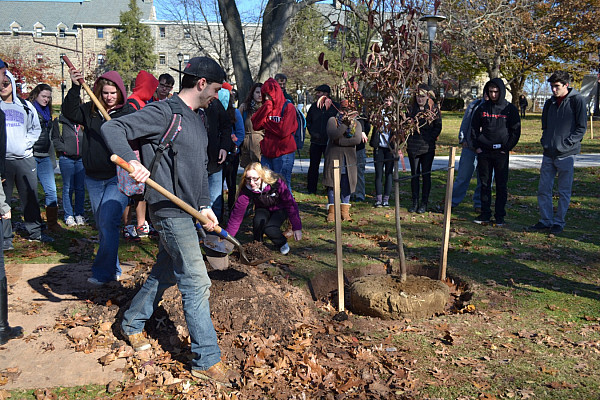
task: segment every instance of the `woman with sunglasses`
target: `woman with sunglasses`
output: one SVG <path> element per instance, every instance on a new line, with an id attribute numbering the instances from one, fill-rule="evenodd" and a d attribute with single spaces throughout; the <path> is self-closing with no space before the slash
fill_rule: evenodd
<path id="1" fill-rule="evenodd" d="M 227 232 L 234 236 L 238 231 L 249 203 L 252 199 L 255 206 L 255 214 L 253 222 L 253 233 L 255 241 L 261 241 L 265 233 L 284 256 L 290 249 L 286 239 L 281 230 L 281 226 L 288 217 L 292 226 L 294 239 L 298 241 L 302 239 L 302 226 L 297 204 L 283 179 L 258 162 L 253 162 L 245 168 L 239 187 L 237 198 L 228 222 Z"/>

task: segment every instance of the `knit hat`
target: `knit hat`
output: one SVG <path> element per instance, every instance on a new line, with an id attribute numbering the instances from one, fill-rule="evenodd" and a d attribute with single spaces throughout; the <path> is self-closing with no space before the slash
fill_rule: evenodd
<path id="1" fill-rule="evenodd" d="M 194 57 L 187 63 L 183 71 L 174 68 L 170 68 L 175 71 L 205 79 L 210 82 L 221 83 L 225 80 L 225 73 L 222 67 L 214 60 L 208 57 Z"/>
<path id="2" fill-rule="evenodd" d="M 233 86 L 227 82 L 223 82 L 222 87 L 222 88 L 228 90 L 231 94 L 231 92 L 233 88 Z"/>
<path id="3" fill-rule="evenodd" d="M 315 88 L 315 91 L 318 91 L 327 93 L 331 93 L 331 90 L 329 86 L 324 84 Z"/>

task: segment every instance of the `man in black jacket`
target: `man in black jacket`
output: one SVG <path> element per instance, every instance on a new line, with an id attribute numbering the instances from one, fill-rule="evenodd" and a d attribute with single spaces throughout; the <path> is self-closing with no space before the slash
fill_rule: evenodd
<path id="1" fill-rule="evenodd" d="M 329 96 L 331 91 L 329 85 L 321 85 L 315 88 L 315 96 L 316 100 L 311 106 L 306 116 L 307 128 L 311 138 L 310 153 L 310 162 L 307 177 L 307 187 L 308 193 L 313 194 L 317 193 L 317 188 L 319 177 L 319 165 L 327 147 L 328 136 L 327 135 L 327 123 L 330 117 L 336 116 L 340 106 L 338 103 L 332 102 L 332 104 L 321 108 L 317 107 L 317 102 L 322 96 L 326 96 L 330 102 Z"/>
<path id="2" fill-rule="evenodd" d="M 542 134 L 541 143 L 543 147 L 543 154 L 538 191 L 538 205 L 540 212 L 540 219 L 538 223 L 531 227 L 532 230 L 541 231 L 549 229 L 551 234 L 558 234 L 563 231 L 565 224 L 565 218 L 570 202 L 573 179 L 575 158 L 581 149 L 581 142 L 586 131 L 587 123 L 587 113 L 584 100 L 577 90 L 569 87 L 570 76 L 566 71 L 556 71 L 548 78 L 553 94 L 545 103 L 542 115 Z M 553 192 L 554 180 L 558 174 L 558 191 L 559 199 L 556 214 L 553 210 Z"/>
<path id="3" fill-rule="evenodd" d="M 492 173 L 495 175 L 496 187 L 495 214 L 495 225 L 500 226 L 504 225 L 504 218 L 506 214 L 505 208 L 507 200 L 507 186 L 509 167 L 509 153 L 515 146 L 520 138 L 521 128 L 520 118 L 518 109 L 505 99 L 506 89 L 503 81 L 499 78 L 490 79 L 487 89 L 488 100 L 481 104 L 474 113 L 471 128 L 471 139 L 477 154 L 479 178 L 481 182 L 481 190 L 482 212 L 473 222 L 480 224 L 490 223 L 491 213 L 491 195 Z"/>

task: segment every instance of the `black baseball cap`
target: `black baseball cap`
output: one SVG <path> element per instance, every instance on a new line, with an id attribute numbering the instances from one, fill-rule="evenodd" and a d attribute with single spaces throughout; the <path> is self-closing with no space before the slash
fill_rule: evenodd
<path id="1" fill-rule="evenodd" d="M 223 83 L 226 76 L 225 72 L 221 66 L 214 60 L 211 57 L 195 57 L 190 59 L 186 65 L 183 71 L 171 67 L 172 70 L 188 75 L 195 76 L 199 78 L 204 78 L 210 82 Z"/>

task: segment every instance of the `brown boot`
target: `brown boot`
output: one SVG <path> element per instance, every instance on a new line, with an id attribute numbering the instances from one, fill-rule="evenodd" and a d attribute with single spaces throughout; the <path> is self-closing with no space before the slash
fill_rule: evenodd
<path id="1" fill-rule="evenodd" d="M 334 222 L 335 220 L 335 209 L 333 204 L 328 204 L 328 209 L 327 222 Z"/>
<path id="2" fill-rule="evenodd" d="M 192 369 L 191 374 L 195 377 L 206 380 L 210 380 L 225 386 L 230 387 L 239 386 L 240 378 L 241 378 L 239 373 L 230 369 L 221 361 L 206 370 Z"/>
<path id="3" fill-rule="evenodd" d="M 342 204 L 341 205 L 341 213 L 342 221 L 347 221 L 351 222 L 353 221 L 351 217 L 349 212 L 351 205 L 351 204 L 344 203 Z"/>
<path id="4" fill-rule="evenodd" d="M 62 227 L 58 224 L 58 207 L 54 207 L 48 206 L 47 205 L 46 210 L 47 226 L 48 230 L 55 232 L 61 231 Z"/>

